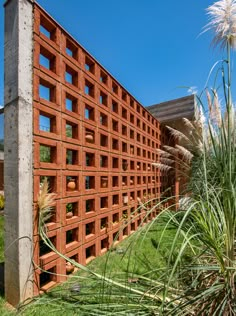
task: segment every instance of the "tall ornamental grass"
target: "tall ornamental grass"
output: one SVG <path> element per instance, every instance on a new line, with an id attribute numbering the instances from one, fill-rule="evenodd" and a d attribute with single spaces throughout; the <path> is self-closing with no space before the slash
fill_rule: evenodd
<path id="1" fill-rule="evenodd" d="M 236 129 L 235 106 L 232 100 L 231 86 L 232 80 L 231 52 L 236 46 L 236 0 L 222 0 L 216 2 L 207 9 L 210 20 L 205 30 L 212 30 L 216 33 L 212 42 L 226 51 L 226 59 L 221 62 L 221 84 L 216 88 L 206 89 L 207 101 L 207 108 L 203 108 L 202 100 L 199 99 L 202 114 L 197 122 L 187 122 L 188 136 L 172 129 L 171 133 L 183 144 L 190 158 L 189 169 L 189 197 L 184 204 L 180 204 L 183 209 L 175 214 L 168 212 L 164 215 L 169 217 L 169 223 L 174 224 L 177 230 L 169 256 L 171 258 L 179 238 L 182 237 L 181 249 L 174 263 L 168 264 L 166 268 L 167 276 L 165 285 L 164 296 L 173 298 L 170 303 L 164 298 L 161 313 L 165 315 L 236 315 L 236 293 L 235 289 L 236 283 L 236 247 L 235 243 L 236 215 Z M 187 250 L 191 257 L 191 262 L 184 262 L 183 255 Z M 215 82 L 220 82 L 215 77 Z"/>
<path id="2" fill-rule="evenodd" d="M 215 3 L 206 10 L 211 20 L 205 28 L 216 32 L 212 43 L 219 44 L 226 52 L 226 59 L 221 62 L 221 85 L 217 88 L 207 89 L 207 110 L 205 117 L 201 117 L 202 128 L 198 129 L 189 121 L 189 128 L 192 132 L 187 136 L 176 131 L 171 132 L 181 141 L 185 141 L 186 150 L 192 155 L 190 166 L 190 188 L 189 197 L 180 211 L 175 214 L 169 212 L 169 222 L 176 225 L 177 230 L 169 256 L 171 258 L 177 242 L 183 236 L 180 252 L 174 263 L 167 266 L 167 275 L 164 293 L 167 297 L 172 296 L 172 302 L 163 300 L 162 313 L 166 314 L 187 315 L 236 315 L 236 294 L 235 290 L 236 262 L 235 232 L 236 224 L 236 132 L 235 106 L 232 101 L 231 86 L 232 79 L 231 58 L 231 50 L 235 48 L 236 24 L 236 1 L 222 0 Z M 187 263 L 183 260 L 183 255 L 186 251 L 191 252 L 192 261 Z M 171 289 L 175 287 L 175 298 Z"/>

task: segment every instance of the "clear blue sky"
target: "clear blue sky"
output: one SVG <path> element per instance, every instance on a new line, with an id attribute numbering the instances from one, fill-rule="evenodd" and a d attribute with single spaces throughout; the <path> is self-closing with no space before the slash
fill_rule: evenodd
<path id="1" fill-rule="evenodd" d="M 77 0 L 39 0 L 38 3 L 43 7 L 74 37 L 132 94 L 145 106 L 180 97 L 188 94 L 187 88 L 179 88 L 183 86 L 196 86 L 199 92 L 203 89 L 208 73 L 215 61 L 222 58 L 223 52 L 210 46 L 212 34 L 208 33 L 198 36 L 207 22 L 205 9 L 215 1 L 207 0 L 203 1 L 189 0 L 178 1 L 174 0 L 165 1 L 159 0 L 91 0 L 87 1 Z M 0 11 L 0 105 L 3 104 L 3 22 L 4 10 L 1 6 Z"/>

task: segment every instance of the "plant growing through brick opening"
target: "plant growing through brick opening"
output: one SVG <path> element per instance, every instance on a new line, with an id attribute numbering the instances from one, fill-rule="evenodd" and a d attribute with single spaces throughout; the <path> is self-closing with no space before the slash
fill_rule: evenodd
<path id="1" fill-rule="evenodd" d="M 3 195 L 1 193 L 0 195 L 0 210 L 4 209 L 5 199 Z"/>

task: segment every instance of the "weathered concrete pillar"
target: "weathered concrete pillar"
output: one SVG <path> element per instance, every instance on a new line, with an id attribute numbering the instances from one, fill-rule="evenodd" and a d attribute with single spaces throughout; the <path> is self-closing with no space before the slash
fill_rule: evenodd
<path id="1" fill-rule="evenodd" d="M 4 63 L 5 69 L 5 107 L 4 111 L 5 117 L 5 139 L 4 143 L 5 149 L 4 176 L 6 202 L 5 209 L 5 296 L 8 302 L 15 306 L 20 302 L 33 295 L 32 242 L 32 196 L 33 192 L 32 169 L 32 124 L 33 120 L 32 105 L 32 74 L 33 40 L 33 8 L 32 1 L 28 0 L 8 0 L 5 4 L 5 59 Z"/>

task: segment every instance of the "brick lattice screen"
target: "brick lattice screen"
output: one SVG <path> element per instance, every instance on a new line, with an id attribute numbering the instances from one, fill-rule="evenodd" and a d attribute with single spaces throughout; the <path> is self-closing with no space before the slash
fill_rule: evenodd
<path id="1" fill-rule="evenodd" d="M 138 199 L 159 198 L 167 183 L 166 177 L 162 175 L 162 188 L 160 181 L 160 174 L 150 164 L 159 159 L 155 149 L 160 147 L 160 142 L 165 140 L 166 134 L 160 132 L 159 122 L 141 105 L 86 51 L 63 29 L 35 3 L 34 8 L 34 72 L 33 77 L 34 87 L 33 91 L 34 127 L 33 141 L 34 149 L 34 239 L 35 243 L 34 260 L 37 265 L 48 271 L 66 275 L 66 262 L 41 244 L 37 230 L 37 198 L 43 178 L 47 177 L 52 192 L 57 193 L 53 216 L 48 224 L 48 236 L 62 253 L 82 264 L 86 264 L 95 257 L 105 253 L 112 244 L 124 219 L 131 219 L 131 215 L 138 207 Z M 36 268 L 36 279 L 35 294 L 40 288 L 46 289 L 57 282 L 64 281 L 65 277 L 47 274 Z M 123 230 L 118 237 L 119 242 L 138 228 L 145 214 L 142 210 Z M 148 218 L 156 217 L 156 210 Z"/>

